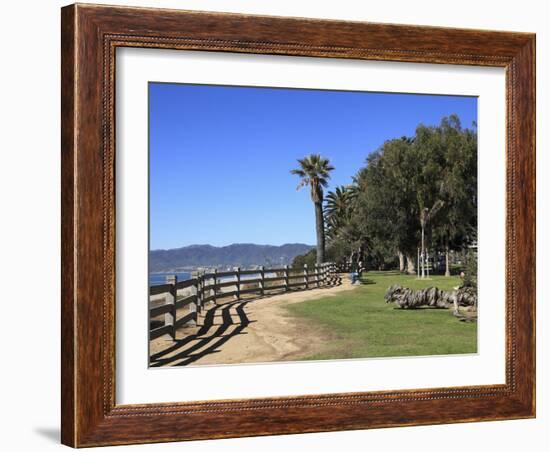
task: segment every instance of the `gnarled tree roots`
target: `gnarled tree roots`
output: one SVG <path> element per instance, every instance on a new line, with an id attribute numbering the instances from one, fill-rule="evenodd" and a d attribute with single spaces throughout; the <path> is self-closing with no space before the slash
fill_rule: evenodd
<path id="1" fill-rule="evenodd" d="M 414 290 L 397 285 L 392 285 L 387 290 L 385 294 L 385 299 L 386 303 L 394 303 L 399 307 L 403 309 L 414 309 L 418 307 L 425 306 L 440 308 L 447 308 L 454 307 L 454 315 L 458 317 L 463 317 L 459 312 L 459 306 L 466 306 L 477 309 L 477 292 L 473 287 L 465 286 L 452 291 L 439 290 L 436 286 L 418 290 Z"/>

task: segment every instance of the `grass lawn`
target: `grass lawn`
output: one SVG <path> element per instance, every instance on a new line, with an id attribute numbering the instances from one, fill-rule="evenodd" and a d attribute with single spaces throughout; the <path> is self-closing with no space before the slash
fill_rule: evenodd
<path id="1" fill-rule="evenodd" d="M 449 290 L 460 284 L 460 277 L 433 276 L 427 281 L 416 280 L 415 276 L 403 275 L 397 272 L 365 272 L 362 279 L 363 285 L 351 291 L 342 292 L 334 296 L 286 306 L 290 315 L 321 325 L 327 333 L 327 347 L 307 359 L 334 359 L 372 357 L 413 356 L 443 354 L 475 353 L 477 349 L 477 323 L 460 322 L 452 314 L 451 310 L 444 309 L 422 308 L 414 310 L 396 309 L 394 304 L 386 304 L 383 297 L 386 290 L 391 284 L 397 284 L 414 289 L 435 286 L 441 289 Z"/>

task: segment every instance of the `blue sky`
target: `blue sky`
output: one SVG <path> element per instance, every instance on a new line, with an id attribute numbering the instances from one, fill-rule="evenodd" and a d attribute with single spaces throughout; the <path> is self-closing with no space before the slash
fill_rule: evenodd
<path id="1" fill-rule="evenodd" d="M 311 153 L 319 153 L 330 160 L 335 167 L 329 188 L 350 183 L 352 177 L 364 163 L 369 153 L 377 149 L 387 139 L 413 135 L 417 124 L 436 125 L 442 117 L 455 113 L 461 118 L 463 127 L 469 127 L 477 118 L 477 98 L 471 97 L 263 88 L 149 83 L 150 249 L 168 249 L 194 244 L 207 244 L 222 246 L 234 243 L 280 244 L 297 242 L 315 244 L 314 213 L 308 190 L 296 191 L 299 179 L 288 171 L 298 166 L 295 160 Z"/>

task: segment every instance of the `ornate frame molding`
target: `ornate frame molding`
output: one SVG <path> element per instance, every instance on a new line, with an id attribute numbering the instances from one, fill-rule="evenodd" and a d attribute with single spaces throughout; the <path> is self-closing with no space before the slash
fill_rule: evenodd
<path id="1" fill-rule="evenodd" d="M 62 358 L 62 442 L 74 447 L 366 428 L 533 417 L 535 413 L 535 39 L 532 34 L 254 16 L 85 5 L 77 4 L 62 8 Z M 506 67 L 507 142 L 506 295 L 506 384 L 500 385 L 319 395 L 309 396 L 120 406 L 115 404 L 115 107 L 114 102 L 116 51 L 117 47 L 140 47 L 227 52 L 255 53 L 412 62 Z"/>

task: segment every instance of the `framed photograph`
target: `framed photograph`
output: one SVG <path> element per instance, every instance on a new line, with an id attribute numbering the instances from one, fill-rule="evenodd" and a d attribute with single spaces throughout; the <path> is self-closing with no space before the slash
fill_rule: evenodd
<path id="1" fill-rule="evenodd" d="M 534 34 L 77 4 L 62 10 L 62 443 L 77 447 L 526 418 L 535 417 L 535 38 Z"/>

